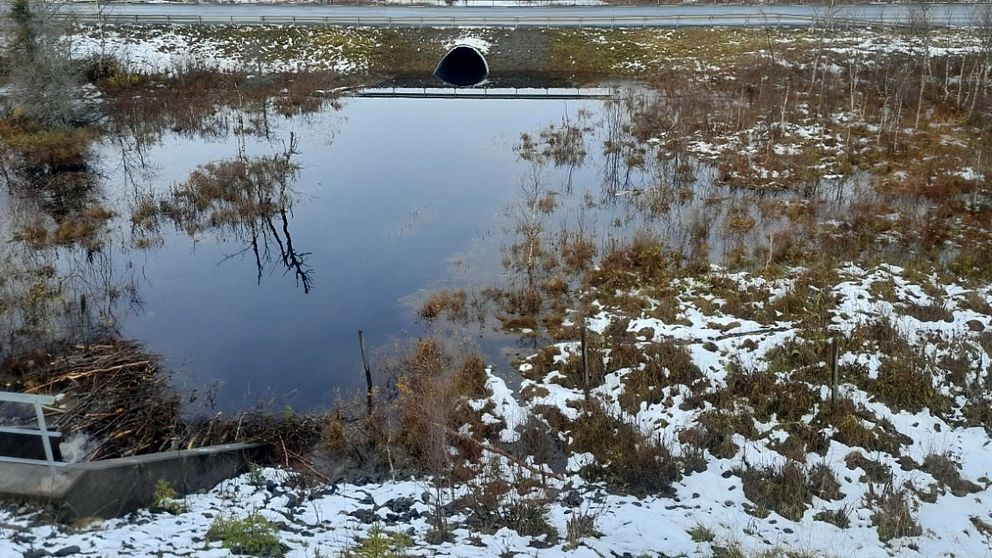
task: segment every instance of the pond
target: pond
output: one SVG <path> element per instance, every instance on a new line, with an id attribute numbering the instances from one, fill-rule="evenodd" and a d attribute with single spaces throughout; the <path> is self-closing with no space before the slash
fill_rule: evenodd
<path id="1" fill-rule="evenodd" d="M 356 331 L 363 329 L 374 356 L 425 333 L 426 324 L 417 319 L 416 308 L 428 291 L 439 287 L 482 288 L 500 275 L 500 248 L 506 233 L 506 210 L 518 195 L 527 164 L 514 151 L 522 133 L 583 114 L 599 115 L 603 101 L 595 99 L 498 98 L 494 99 L 348 97 L 313 114 L 291 117 L 268 115 L 265 134 L 239 133 L 247 116 L 232 111 L 225 117 L 236 124 L 219 134 L 168 133 L 137 154 L 122 147 L 127 141 L 107 140 L 97 151 L 103 204 L 115 214 L 99 253 L 83 255 L 62 250 L 59 268 L 86 268 L 79 295 L 114 284 L 114 301 L 101 310 L 103 320 L 162 356 L 187 387 L 214 390 L 214 403 L 225 410 L 272 403 L 306 409 L 330 404 L 338 391 L 349 391 L 364 382 Z M 243 221 L 232 227 L 211 223 L 193 228 L 167 219 L 151 235 L 139 233 L 131 218 L 142 199 L 163 200 L 198 167 L 212 162 L 271 157 L 285 152 L 292 140 L 297 171 L 289 181 L 287 211 L 246 234 Z M 598 182 L 596 163 L 572 170 L 572 181 L 592 189 Z M 482 341 L 491 355 L 501 343 Z M 91 307 L 101 295 L 90 292 Z"/>
<path id="2" fill-rule="evenodd" d="M 448 89 L 380 89 L 324 103 L 316 110 L 295 117 L 223 108 L 197 134 L 178 128 L 141 143 L 123 134 L 103 140 L 95 154 L 100 185 L 94 191 L 107 222 L 97 247 L 64 246 L 47 255 L 71 286 L 62 307 L 83 336 L 102 324 L 162 355 L 182 387 L 204 393 L 216 409 L 231 410 L 259 406 L 305 410 L 326 406 L 364 386 L 357 332 L 364 329 L 376 371 L 399 349 L 447 326 L 417 316 L 427 295 L 440 289 L 466 290 L 475 304 L 489 288 L 513 282 L 513 270 L 531 269 L 549 245 L 587 239 L 599 253 L 648 225 L 682 251 L 702 250 L 714 260 L 727 251 L 719 222 L 757 211 L 755 204 L 736 203 L 744 194 L 712 189 L 715 168 L 696 159 L 671 160 L 660 156 L 656 146 L 631 138 L 628 104 L 645 90 L 594 88 L 578 90 L 477 90 L 470 96 Z M 446 337 L 481 353 L 503 374 L 519 351 L 539 346 L 537 334 L 524 326 L 511 335 L 481 311 L 444 332 Z M 13 198 L 0 198 L 9 228 L 18 229 L 32 210 Z M 753 245 L 777 224 L 768 218 L 750 234 Z"/>

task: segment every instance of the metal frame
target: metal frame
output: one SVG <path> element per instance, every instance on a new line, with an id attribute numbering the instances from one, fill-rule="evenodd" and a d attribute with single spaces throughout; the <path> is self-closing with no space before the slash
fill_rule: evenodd
<path id="1" fill-rule="evenodd" d="M 0 427 L 0 433 L 7 433 L 32 435 L 41 437 L 46 459 L 40 460 L 11 457 L 0 455 L 0 462 L 27 464 L 47 464 L 54 471 L 55 467 L 64 466 L 65 462 L 55 461 L 51 438 L 61 438 L 61 432 L 49 430 L 44 415 L 43 406 L 51 406 L 60 400 L 63 396 L 39 395 L 0 391 L 0 402 L 30 405 L 34 407 L 36 417 L 38 425 L 37 429 L 14 427 Z"/>

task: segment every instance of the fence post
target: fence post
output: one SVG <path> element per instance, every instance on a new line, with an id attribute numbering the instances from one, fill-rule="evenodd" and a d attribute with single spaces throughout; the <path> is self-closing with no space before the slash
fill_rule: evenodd
<path id="1" fill-rule="evenodd" d="M 830 360 L 831 382 L 831 408 L 836 414 L 837 408 L 836 398 L 839 381 L 838 362 L 838 343 L 836 337 L 830 339 Z"/>
<path id="2" fill-rule="evenodd" d="M 584 395 L 586 411 L 587 415 L 589 413 L 590 401 L 590 385 L 588 359 L 587 340 L 587 330 L 585 317 L 583 317 L 581 328 L 580 339 L 581 356 L 582 362 Z"/>

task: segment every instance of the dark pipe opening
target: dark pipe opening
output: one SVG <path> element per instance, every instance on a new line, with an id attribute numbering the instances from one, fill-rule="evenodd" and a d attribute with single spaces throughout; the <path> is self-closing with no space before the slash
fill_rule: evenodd
<path id="1" fill-rule="evenodd" d="M 440 61 L 434 72 L 435 76 L 448 84 L 458 87 L 471 87 L 482 83 L 487 79 L 489 71 L 488 64 L 481 52 L 471 46 L 459 45 L 451 49 Z"/>

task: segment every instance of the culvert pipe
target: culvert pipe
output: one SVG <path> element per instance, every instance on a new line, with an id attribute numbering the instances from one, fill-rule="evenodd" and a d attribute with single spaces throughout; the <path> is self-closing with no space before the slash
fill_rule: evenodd
<path id="1" fill-rule="evenodd" d="M 483 54 L 473 46 L 461 44 L 453 47 L 439 62 L 434 72 L 434 76 L 448 84 L 457 87 L 469 87 L 481 84 L 487 79 L 489 72 L 488 64 Z"/>

